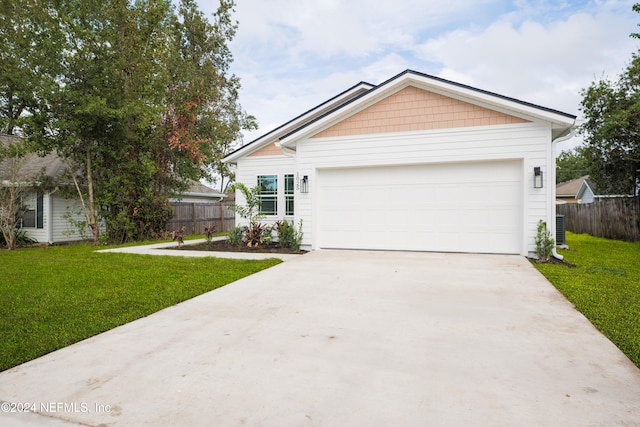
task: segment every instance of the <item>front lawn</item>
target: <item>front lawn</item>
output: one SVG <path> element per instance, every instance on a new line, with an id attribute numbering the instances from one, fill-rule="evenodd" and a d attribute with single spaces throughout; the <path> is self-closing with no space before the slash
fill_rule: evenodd
<path id="1" fill-rule="evenodd" d="M 58 349 L 212 290 L 281 262 L 275 259 L 263 260 L 237 260 L 214 258 L 192 258 L 111 253 L 96 253 L 94 247 L 85 244 L 53 247 L 21 249 L 13 251 L 0 250 L 0 292 L 2 296 L 0 307 L 0 372 Z"/>
<path id="2" fill-rule="evenodd" d="M 558 251 L 567 262 L 577 265 L 573 268 L 555 264 L 534 264 L 536 268 L 586 316 L 593 324 L 628 356 L 633 363 L 640 367 L 640 242 L 632 243 L 593 237 L 585 234 L 567 233 L 567 243 L 571 249 Z"/>

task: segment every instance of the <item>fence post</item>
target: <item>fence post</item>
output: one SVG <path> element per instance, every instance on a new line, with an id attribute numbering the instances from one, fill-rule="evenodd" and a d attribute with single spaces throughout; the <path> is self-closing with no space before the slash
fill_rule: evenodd
<path id="1" fill-rule="evenodd" d="M 191 234 L 195 234 L 196 222 L 196 213 L 195 204 L 193 201 L 191 204 L 191 209 L 192 213 L 191 218 Z"/>

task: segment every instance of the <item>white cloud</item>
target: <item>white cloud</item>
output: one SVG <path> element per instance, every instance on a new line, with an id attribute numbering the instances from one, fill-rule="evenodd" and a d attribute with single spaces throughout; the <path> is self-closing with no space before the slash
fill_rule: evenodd
<path id="1" fill-rule="evenodd" d="M 403 0 L 371 2 L 367 0 L 238 0 L 235 17 L 240 22 L 237 37 L 231 45 L 235 60 L 231 70 L 242 79 L 241 103 L 248 113 L 257 115 L 261 129 L 245 137 L 245 142 L 289 120 L 360 81 L 377 84 L 408 68 L 578 115 L 581 90 L 604 74 L 614 77 L 620 73 L 638 47 L 638 40 L 629 38 L 629 33 L 639 31 L 640 16 L 630 10 L 636 0 L 518 0 L 510 3 L 499 0 Z M 204 11 L 213 12 L 212 4 L 201 0 Z"/>
<path id="2" fill-rule="evenodd" d="M 558 21 L 547 23 L 528 21 L 516 26 L 506 22 L 498 22 L 479 32 L 463 31 L 453 31 L 426 42 L 416 49 L 416 54 L 423 59 L 442 64 L 440 76 L 544 105 L 577 113 L 581 89 L 587 87 L 594 78 L 604 72 L 621 71 L 636 43 L 628 37 L 633 25 L 630 19 L 605 13 L 594 14 L 579 13 Z"/>

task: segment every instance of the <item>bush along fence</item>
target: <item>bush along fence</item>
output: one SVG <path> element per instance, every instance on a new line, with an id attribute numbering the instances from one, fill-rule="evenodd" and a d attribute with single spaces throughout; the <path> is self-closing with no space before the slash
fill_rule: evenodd
<path id="1" fill-rule="evenodd" d="M 174 214 L 173 218 L 167 223 L 167 232 L 177 231 L 184 227 L 184 235 L 205 234 L 205 229 L 215 225 L 215 232 L 227 232 L 231 230 L 235 227 L 235 212 L 229 208 L 233 202 L 201 203 L 179 202 L 171 204 Z"/>
<path id="2" fill-rule="evenodd" d="M 593 236 L 626 241 L 640 241 L 640 197 L 605 199 L 586 204 L 571 204 L 557 205 L 557 213 L 565 216 L 566 229 L 575 233 L 586 233 Z"/>

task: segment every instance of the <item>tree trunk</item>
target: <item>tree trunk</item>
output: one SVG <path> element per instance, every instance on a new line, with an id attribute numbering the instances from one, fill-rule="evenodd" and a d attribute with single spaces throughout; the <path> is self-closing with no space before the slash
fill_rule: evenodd
<path id="1" fill-rule="evenodd" d="M 92 231 L 93 239 L 93 244 L 98 246 L 99 242 L 99 228 L 97 224 L 96 217 L 94 196 L 93 185 L 92 173 L 91 168 L 91 154 L 89 149 L 87 149 L 87 156 L 86 160 L 87 172 L 88 196 L 89 207 L 88 224 Z"/>
<path id="2" fill-rule="evenodd" d="M 99 241 L 99 228 L 97 224 L 96 217 L 94 197 L 92 173 L 91 170 L 91 153 L 89 148 L 87 146 L 86 159 L 86 174 L 88 190 L 88 208 L 77 180 L 73 172 L 71 175 L 78 194 L 86 221 L 92 232 L 92 240 L 94 245 L 98 245 Z M 70 171 L 72 169 L 71 163 L 67 160 Z"/>
<path id="3" fill-rule="evenodd" d="M 7 200 L 8 201 L 7 205 L 2 207 L 7 211 L 2 213 L 2 215 L 0 227 L 8 250 L 12 250 L 16 248 L 16 237 L 15 233 L 17 224 L 16 219 L 18 196 L 12 183 L 9 188 Z"/>

